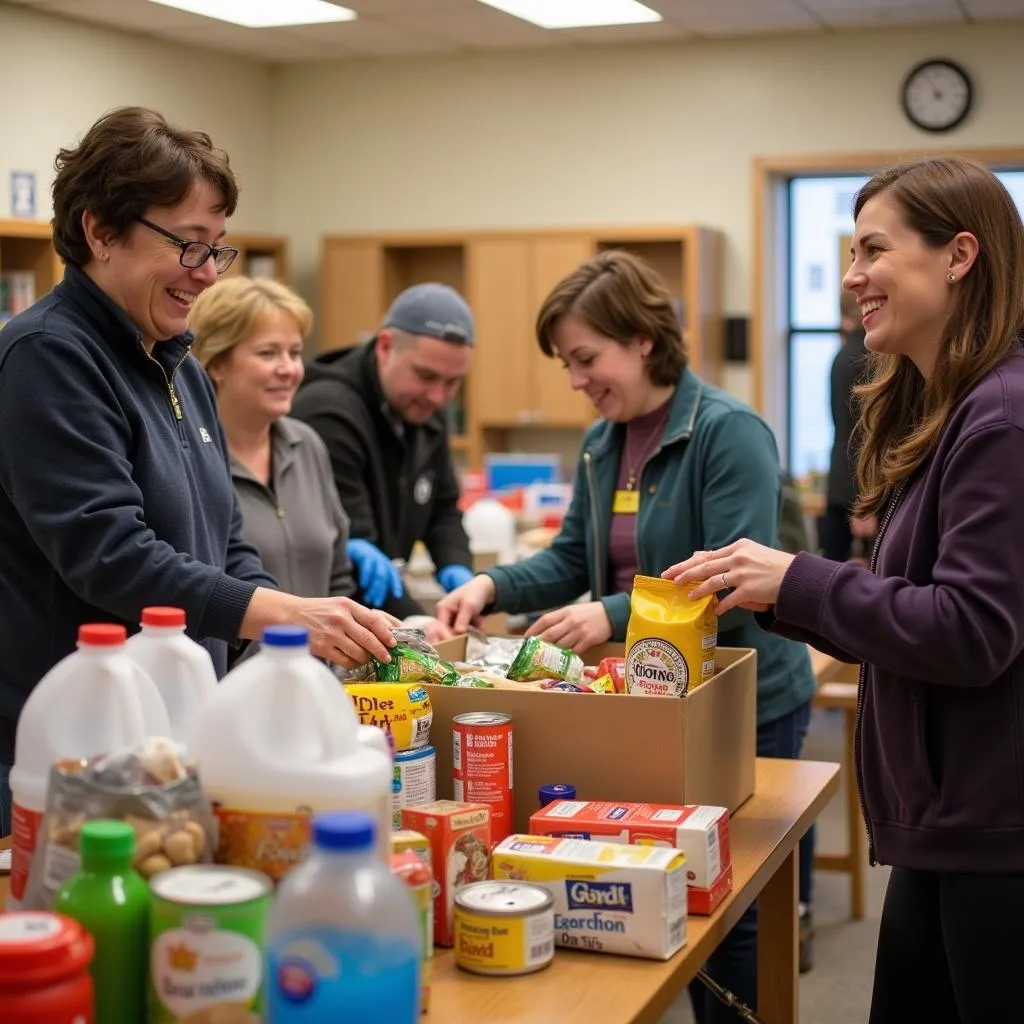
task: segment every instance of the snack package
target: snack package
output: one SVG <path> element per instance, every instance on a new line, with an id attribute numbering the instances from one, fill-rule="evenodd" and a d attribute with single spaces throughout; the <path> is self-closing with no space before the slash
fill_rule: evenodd
<path id="1" fill-rule="evenodd" d="M 137 747 L 83 761 L 62 761 L 51 770 L 46 809 L 32 861 L 23 909 L 50 910 L 55 895 L 65 881 L 78 872 L 81 863 L 78 849 L 80 826 L 92 819 L 121 819 L 132 825 L 136 832 L 135 868 L 145 879 L 175 866 L 212 862 L 217 845 L 217 826 L 210 802 L 203 791 L 193 767 L 183 764 L 173 739 L 152 738 Z"/>
<path id="2" fill-rule="evenodd" d="M 490 674 L 506 676 L 524 642 L 521 637 L 491 637 L 475 629 L 470 629 L 467 635 L 465 659 L 464 663 L 470 668 L 479 668 Z"/>
<path id="3" fill-rule="evenodd" d="M 608 676 L 612 681 L 615 693 L 626 693 L 625 672 L 625 658 L 612 656 L 603 659 L 597 667 L 595 674 L 597 678 Z"/>
<path id="4" fill-rule="evenodd" d="M 554 679 L 577 684 L 581 682 L 583 674 L 583 663 L 581 658 L 571 651 L 543 641 L 536 637 L 528 637 L 523 641 L 519 650 L 508 671 L 508 679 L 516 681 L 530 681 L 542 679 Z"/>
<path id="5" fill-rule="evenodd" d="M 428 683 L 444 685 L 452 685 L 458 677 L 458 673 L 450 663 L 442 660 L 435 654 L 426 653 L 404 642 L 400 642 L 390 650 L 392 660 L 388 663 L 376 662 L 376 677 L 379 682 Z"/>
<path id="6" fill-rule="evenodd" d="M 714 672 L 717 637 L 717 617 L 712 596 L 691 602 L 685 588 L 669 580 L 637 575 L 631 597 L 631 610 L 626 639 L 625 673 L 627 692 L 633 694 L 682 697 L 709 679 Z"/>
<path id="7" fill-rule="evenodd" d="M 495 683 L 482 674 L 470 674 L 468 675 L 460 676 L 453 682 L 450 685 L 457 687 L 480 688 L 495 688 Z"/>

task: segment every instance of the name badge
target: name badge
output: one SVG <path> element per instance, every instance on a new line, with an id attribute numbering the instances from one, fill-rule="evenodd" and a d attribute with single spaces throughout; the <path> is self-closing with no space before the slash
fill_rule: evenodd
<path id="1" fill-rule="evenodd" d="M 617 514 L 634 515 L 638 513 L 640 495 L 638 490 L 616 490 L 614 493 L 612 510 L 613 514 Z"/>

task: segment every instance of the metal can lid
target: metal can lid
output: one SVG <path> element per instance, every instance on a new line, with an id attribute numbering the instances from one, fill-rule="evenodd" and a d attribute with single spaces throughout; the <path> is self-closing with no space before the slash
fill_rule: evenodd
<path id="1" fill-rule="evenodd" d="M 552 909 L 554 901 L 550 892 L 544 887 L 527 883 L 496 881 L 482 881 L 464 886 L 457 890 L 455 896 L 456 906 L 474 913 L 489 916 L 518 916 Z"/>
<path id="2" fill-rule="evenodd" d="M 452 724 L 475 726 L 502 725 L 511 723 L 511 716 L 502 713 L 492 712 L 473 712 L 454 716 Z"/>
<path id="3" fill-rule="evenodd" d="M 271 889 L 270 879 L 261 873 L 253 870 L 222 865 L 200 865 L 173 868 L 156 875 L 150 882 L 151 891 L 156 897 L 172 903 L 207 906 L 225 906 L 241 904 L 256 900 L 268 894 Z"/>

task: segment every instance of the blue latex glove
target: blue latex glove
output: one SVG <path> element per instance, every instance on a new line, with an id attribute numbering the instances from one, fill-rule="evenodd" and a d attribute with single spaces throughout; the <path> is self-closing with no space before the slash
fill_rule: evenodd
<path id="1" fill-rule="evenodd" d="M 474 574 L 468 567 L 458 564 L 452 564 L 437 571 L 436 576 L 439 583 L 446 592 L 450 592 L 472 579 Z"/>
<path id="2" fill-rule="evenodd" d="M 347 546 L 347 553 L 357 572 L 359 585 L 366 605 L 373 608 L 381 608 L 389 597 L 400 598 L 405 591 L 400 574 L 389 558 L 373 544 L 363 539 L 349 539 Z"/>

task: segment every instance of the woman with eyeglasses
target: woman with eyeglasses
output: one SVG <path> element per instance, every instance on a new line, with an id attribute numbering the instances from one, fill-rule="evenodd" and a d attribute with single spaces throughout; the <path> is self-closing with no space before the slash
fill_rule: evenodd
<path id="1" fill-rule="evenodd" d="M 394 619 L 344 598 L 303 598 L 280 592 L 252 547 L 244 541 L 213 390 L 203 369 L 190 354 L 189 315 L 192 304 L 234 260 L 237 251 L 220 243 L 239 193 L 227 156 L 204 133 L 174 128 L 153 111 L 131 106 L 108 113 L 89 129 L 78 146 L 58 153 L 53 191 L 54 246 L 66 266 L 63 282 L 0 331 L 0 696 L 0 836 L 10 831 L 9 775 L 19 714 L 35 684 L 58 660 L 74 650 L 80 623 L 112 620 L 133 628 L 146 604 L 184 607 L 191 634 L 206 645 L 221 672 L 231 643 L 256 638 L 272 623 L 308 626 L 315 653 L 348 666 L 373 654 L 387 659 Z"/>

